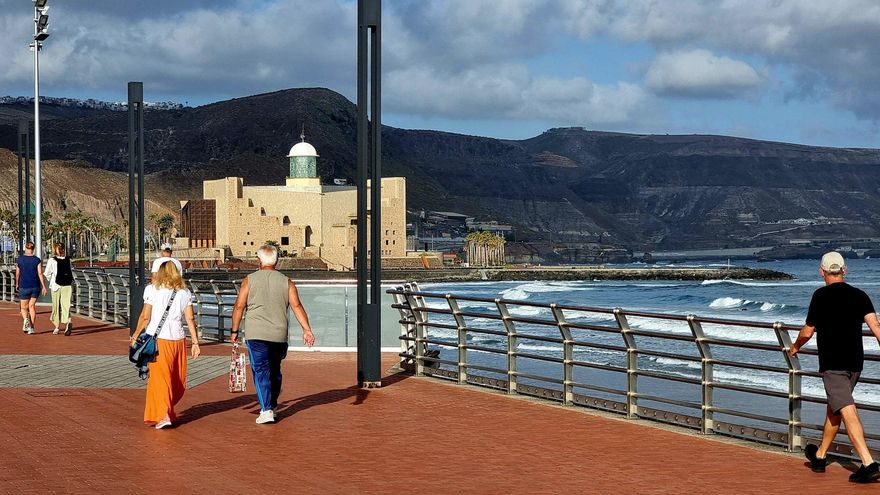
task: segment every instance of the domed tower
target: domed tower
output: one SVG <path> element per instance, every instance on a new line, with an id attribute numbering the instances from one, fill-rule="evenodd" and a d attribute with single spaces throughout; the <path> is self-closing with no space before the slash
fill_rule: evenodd
<path id="1" fill-rule="evenodd" d="M 289 176 L 287 180 L 287 186 L 320 186 L 320 179 L 317 173 L 317 159 L 318 155 L 315 148 L 310 144 L 305 141 L 304 133 L 300 135 L 301 142 L 294 145 L 290 150 L 288 155 L 289 159 Z"/>

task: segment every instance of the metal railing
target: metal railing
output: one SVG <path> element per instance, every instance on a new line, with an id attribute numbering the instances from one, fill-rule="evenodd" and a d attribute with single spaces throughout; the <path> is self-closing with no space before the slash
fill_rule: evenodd
<path id="1" fill-rule="evenodd" d="M 394 306 L 400 313 L 401 366 L 417 374 L 494 388 L 507 393 L 538 396 L 572 406 L 577 405 L 625 414 L 627 418 L 643 418 L 686 426 L 707 434 L 723 434 L 783 446 L 791 451 L 804 447 L 806 438 L 821 436 L 825 397 L 804 392 L 804 379 L 817 386 L 821 374 L 803 369 L 802 361 L 816 362 L 816 348 L 805 348 L 792 358 L 787 352 L 799 327 L 786 324 L 668 314 L 497 299 L 424 292 L 414 282 L 388 291 L 395 298 Z M 866 367 L 859 384 L 880 385 L 875 367 L 866 364 L 880 362 L 880 354 L 865 352 Z M 764 385 L 736 378 L 746 372 L 763 377 Z M 856 403 L 861 413 L 877 413 L 880 405 Z M 851 446 L 840 442 L 832 448 L 841 455 L 852 456 Z M 755 334 L 753 339 L 723 337 L 737 332 Z M 809 406 L 816 423 L 803 420 L 804 406 Z M 880 440 L 879 435 L 867 434 L 870 442 Z"/>
<path id="2" fill-rule="evenodd" d="M 346 349 L 356 345 L 356 326 L 355 286 L 349 281 L 304 281 L 298 283 L 301 298 L 307 306 L 318 339 L 325 348 Z M 72 313 L 120 325 L 128 325 L 129 317 L 128 313 L 129 285 L 127 273 L 116 269 L 86 268 L 74 270 L 74 282 L 71 305 Z M 201 339 L 223 342 L 228 340 L 232 324 L 232 311 L 241 283 L 240 279 L 192 279 L 184 279 L 193 295 L 195 317 Z M 0 267 L 0 301 L 17 302 L 14 279 L 14 268 Z M 386 345 L 392 345 L 396 340 L 396 318 L 392 316 L 394 312 L 388 304 L 383 331 L 383 341 L 387 340 Z M 294 331 L 291 335 L 291 347 L 302 346 L 299 338 Z"/>

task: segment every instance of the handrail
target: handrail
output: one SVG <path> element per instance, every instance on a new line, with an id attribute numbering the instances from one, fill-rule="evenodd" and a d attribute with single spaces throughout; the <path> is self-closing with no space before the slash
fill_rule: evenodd
<path id="1" fill-rule="evenodd" d="M 536 395 L 571 405 L 594 407 L 625 414 L 629 418 L 653 419 L 668 422 L 680 416 L 682 425 L 697 429 L 704 434 L 739 435 L 753 440 L 759 430 L 766 442 L 780 445 L 792 451 L 805 446 L 804 431 L 811 430 L 814 439 L 822 427 L 802 421 L 802 403 L 825 403 L 824 399 L 803 393 L 802 377 L 818 377 L 818 373 L 803 370 L 800 354 L 815 360 L 816 350 L 806 348 L 797 356 L 788 356 L 793 333 L 802 327 L 790 324 L 686 315 L 469 296 L 422 291 L 416 283 L 408 283 L 387 291 L 400 315 L 400 367 L 414 371 L 417 376 L 428 376 L 505 390 L 510 394 Z M 718 403 L 717 390 L 756 395 L 789 402 L 785 415 L 774 416 Z M 719 379 L 718 369 L 752 371 L 779 381 L 765 385 Z M 639 391 L 642 380 L 699 387 L 699 402 L 677 395 L 673 387 Z M 719 326 L 752 330 L 757 339 L 720 338 L 705 330 Z M 670 332 L 650 328 L 651 321 L 682 321 L 681 331 Z M 761 356 L 758 362 L 740 361 L 730 358 L 729 348 Z M 699 366 L 699 370 L 685 371 L 657 363 L 662 359 Z M 596 379 L 596 373 L 623 375 L 625 387 L 609 385 L 613 380 Z M 852 455 L 850 444 L 836 444 L 837 453 Z M 866 352 L 865 361 L 880 362 L 880 354 Z M 880 384 L 880 377 L 865 375 L 863 383 Z M 868 411 L 880 411 L 880 406 L 856 404 Z M 587 323 L 572 321 L 585 315 L 596 317 Z M 585 357 L 585 352 L 598 352 L 602 359 Z M 539 345 L 543 354 L 522 345 Z M 722 423 L 715 418 L 720 413 L 726 416 Z M 775 431 L 778 425 L 786 425 L 786 431 Z M 615 333 L 621 340 L 609 340 Z"/>

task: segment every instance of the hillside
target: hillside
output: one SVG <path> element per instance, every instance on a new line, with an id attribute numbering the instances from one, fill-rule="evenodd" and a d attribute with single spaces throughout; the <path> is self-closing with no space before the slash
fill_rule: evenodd
<path id="1" fill-rule="evenodd" d="M 98 169 L 87 162 L 78 161 L 46 160 L 42 161 L 44 208 L 53 218 L 58 219 L 67 211 L 79 210 L 102 222 L 122 224 L 122 219 L 128 215 L 128 186 L 126 174 Z M 8 150 L 0 148 L 0 210 L 16 211 L 17 195 L 17 156 Z M 177 212 L 169 207 L 174 199 L 163 192 L 147 202 L 147 214 L 154 213 Z M 151 176 L 145 183 L 145 188 L 149 191 L 159 192 L 166 186 L 158 185 Z M 33 162 L 30 168 L 33 174 Z"/>
<path id="2" fill-rule="evenodd" d="M 483 219 L 492 219 L 516 225 L 518 239 L 545 240 L 557 243 L 617 242 L 636 249 L 722 248 L 784 242 L 789 239 L 880 237 L 880 199 L 875 192 L 880 184 L 880 150 L 822 148 L 718 136 L 689 135 L 685 136 L 639 135 L 591 131 L 576 128 L 552 129 L 531 139 L 515 141 L 420 130 L 405 130 L 384 126 L 383 131 L 383 174 L 407 177 L 409 210 L 430 209 L 456 211 Z M 147 169 L 151 173 L 148 194 L 168 208 L 176 209 L 177 199 L 201 196 L 201 180 L 237 174 L 252 184 L 282 183 L 287 171 L 285 155 L 303 128 L 319 153 L 319 172 L 324 180 L 355 177 L 356 116 L 354 104 L 333 91 L 315 88 L 286 90 L 178 110 L 148 111 L 145 116 Z M 95 111 L 69 117 L 58 111 L 42 127 L 44 157 L 84 162 L 108 171 L 125 171 L 127 121 L 125 112 Z M 0 147 L 15 147 L 15 120 L 3 116 L 21 113 L 0 105 Z"/>

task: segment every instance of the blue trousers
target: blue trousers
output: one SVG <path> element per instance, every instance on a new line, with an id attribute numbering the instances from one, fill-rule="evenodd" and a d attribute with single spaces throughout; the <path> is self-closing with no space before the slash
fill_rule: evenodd
<path id="1" fill-rule="evenodd" d="M 288 348 L 287 343 L 265 341 L 261 340 L 246 340 L 254 379 L 254 384 L 262 411 L 273 410 L 277 407 L 278 398 L 280 394 L 282 382 L 281 363 L 287 354 Z"/>

